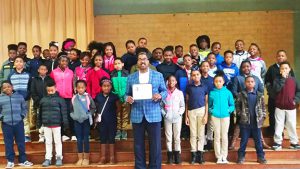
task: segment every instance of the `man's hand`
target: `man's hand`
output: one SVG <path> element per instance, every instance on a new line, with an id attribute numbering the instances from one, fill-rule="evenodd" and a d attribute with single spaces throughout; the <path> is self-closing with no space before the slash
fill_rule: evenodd
<path id="1" fill-rule="evenodd" d="M 126 102 L 128 102 L 130 104 L 134 103 L 134 100 L 132 96 L 128 96 L 126 100 Z"/>
<path id="2" fill-rule="evenodd" d="M 157 93 L 153 95 L 152 100 L 157 101 L 161 99 L 162 98 L 160 94 Z"/>

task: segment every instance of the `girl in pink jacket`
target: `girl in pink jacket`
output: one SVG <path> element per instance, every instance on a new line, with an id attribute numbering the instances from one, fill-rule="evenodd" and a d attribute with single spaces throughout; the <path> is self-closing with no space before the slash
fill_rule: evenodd
<path id="1" fill-rule="evenodd" d="M 74 75 L 73 71 L 68 68 L 68 63 L 69 61 L 66 55 L 61 55 L 58 59 L 58 67 L 51 72 L 50 76 L 55 82 L 57 91 L 61 97 L 65 100 L 67 107 L 68 117 L 70 133 L 70 136 L 72 136 L 72 140 L 75 141 L 76 139 L 76 137 L 74 135 L 74 130 L 73 132 L 74 126 L 73 121 L 70 116 L 70 108 L 71 100 L 73 96 L 73 83 L 72 85 Z M 63 141 L 69 140 L 70 139 L 69 137 L 65 135 L 64 130 L 65 129 L 62 129 L 63 137 Z"/>

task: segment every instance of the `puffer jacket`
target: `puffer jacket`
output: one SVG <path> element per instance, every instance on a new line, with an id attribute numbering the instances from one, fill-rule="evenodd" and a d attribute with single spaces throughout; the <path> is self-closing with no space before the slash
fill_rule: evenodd
<path id="1" fill-rule="evenodd" d="M 25 117 L 27 113 L 27 105 L 22 95 L 16 92 L 9 96 L 5 94 L 4 93 L 0 94 L 0 120 L 6 124 L 11 125 L 15 125 L 19 123 Z"/>
<path id="2" fill-rule="evenodd" d="M 40 108 L 39 114 L 37 119 L 37 123 L 39 128 L 43 125 L 47 127 L 50 126 L 61 126 L 63 125 L 65 129 L 68 128 L 67 109 L 66 104 L 64 99 L 60 97 L 58 93 L 57 92 L 54 94 L 48 95 L 44 97 L 41 99 L 39 108 Z"/>
<path id="3" fill-rule="evenodd" d="M 238 122 L 242 125 L 250 125 L 250 115 L 248 105 L 248 95 L 246 91 L 245 90 L 241 92 L 238 95 L 236 102 L 236 110 L 237 114 L 240 118 L 239 117 L 240 121 Z M 266 115 L 266 111 L 265 106 L 263 93 L 257 91 L 257 103 L 255 109 L 256 114 L 257 126 L 259 128 L 261 128 L 265 119 Z"/>

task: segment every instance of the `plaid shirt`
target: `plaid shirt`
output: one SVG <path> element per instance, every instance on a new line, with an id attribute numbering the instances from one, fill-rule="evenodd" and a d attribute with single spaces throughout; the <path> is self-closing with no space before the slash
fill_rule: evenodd
<path id="1" fill-rule="evenodd" d="M 154 102 L 155 101 L 148 99 L 150 100 L 135 100 L 133 104 L 131 106 L 131 122 L 134 123 L 141 123 L 144 116 L 148 122 L 159 122 L 162 120 L 161 113 L 160 101 Z M 162 99 L 165 99 L 167 95 L 167 91 L 164 79 L 161 73 L 149 69 L 149 82 L 152 86 L 152 93 L 154 94 L 159 93 L 162 97 Z M 127 82 L 126 93 L 126 99 L 128 96 L 132 96 L 132 88 L 133 84 L 139 84 L 139 73 L 138 71 L 128 76 Z"/>

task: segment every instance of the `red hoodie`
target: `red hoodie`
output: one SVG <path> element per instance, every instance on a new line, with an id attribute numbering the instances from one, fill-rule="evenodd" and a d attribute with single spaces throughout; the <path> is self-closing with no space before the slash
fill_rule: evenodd
<path id="1" fill-rule="evenodd" d="M 91 69 L 91 70 L 87 72 L 86 78 L 87 86 L 87 93 L 89 93 L 93 99 L 102 91 L 100 85 L 100 80 L 104 77 L 110 78 L 110 76 L 107 72 L 102 69 L 97 70 Z"/>
<path id="2" fill-rule="evenodd" d="M 296 102 L 298 102 L 299 92 L 299 87 L 296 82 L 295 78 L 291 77 L 287 77 L 289 78 L 280 78 L 275 79 L 274 83 L 273 87 L 274 86 L 275 91 L 277 91 L 275 106 L 280 109 L 291 110 L 295 109 L 296 107 Z"/>

